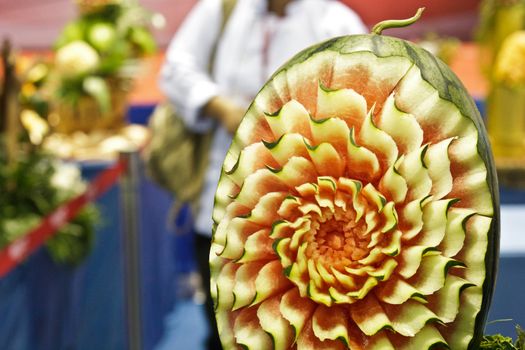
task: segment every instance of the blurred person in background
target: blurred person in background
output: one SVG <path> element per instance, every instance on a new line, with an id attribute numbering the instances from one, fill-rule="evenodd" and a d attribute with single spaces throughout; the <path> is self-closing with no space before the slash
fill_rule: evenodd
<path id="1" fill-rule="evenodd" d="M 214 132 L 205 184 L 200 199 L 199 213 L 195 213 L 195 249 L 197 262 L 207 296 L 206 311 L 211 333 L 207 344 L 208 349 L 221 349 L 209 288 L 210 278 L 208 262 L 212 228 L 212 212 L 215 192 L 223 161 L 235 132 L 250 102 L 273 72 L 295 54 L 309 46 L 323 40 L 340 35 L 366 33 L 367 29 L 358 15 L 346 6 L 335 0 L 237 0 L 223 28 L 223 0 L 199 0 L 191 11 L 169 45 L 161 72 L 160 87 L 182 117 L 189 128 L 198 132 L 205 132 L 211 128 Z"/>

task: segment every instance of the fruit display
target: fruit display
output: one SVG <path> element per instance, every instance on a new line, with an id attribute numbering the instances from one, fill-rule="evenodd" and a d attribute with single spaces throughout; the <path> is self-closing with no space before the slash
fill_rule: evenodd
<path id="1" fill-rule="evenodd" d="M 49 65 L 40 94 L 47 97 L 50 113 L 41 115 L 49 121 L 54 131 L 71 134 L 77 131 L 86 132 L 97 130 L 119 129 L 124 125 L 128 102 L 128 95 L 133 86 L 134 80 L 141 69 L 140 60 L 156 52 L 156 44 L 151 29 L 159 22 L 160 14 L 150 12 L 135 1 L 125 0 L 103 0 L 99 1 L 79 0 L 76 3 L 78 16 L 65 25 L 54 44 L 54 59 Z"/>

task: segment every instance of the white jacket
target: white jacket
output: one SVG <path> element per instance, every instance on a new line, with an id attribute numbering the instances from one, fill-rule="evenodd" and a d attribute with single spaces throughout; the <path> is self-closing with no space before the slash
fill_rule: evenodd
<path id="1" fill-rule="evenodd" d="M 221 95 L 229 97 L 244 107 L 248 105 L 272 73 L 287 60 L 303 49 L 323 40 L 340 35 L 363 33 L 367 31 L 359 17 L 346 6 L 334 0 L 296 0 L 289 3 L 286 9 L 286 16 L 281 18 L 267 12 L 267 0 L 238 0 L 220 38 L 218 38 L 222 21 L 222 0 L 200 0 L 187 17 L 171 42 L 166 54 L 166 60 L 161 70 L 160 87 L 184 118 L 188 126 L 197 131 L 203 131 L 214 126 L 214 122 L 200 113 L 201 108 L 214 96 Z M 226 130 L 219 126 L 216 130 L 212 146 L 209 169 L 200 202 L 200 211 L 196 217 L 195 227 L 197 232 L 211 235 L 214 194 L 224 158 L 231 141 L 231 137 Z M 211 77 L 208 71 L 209 59 L 216 41 L 219 39 Z"/>

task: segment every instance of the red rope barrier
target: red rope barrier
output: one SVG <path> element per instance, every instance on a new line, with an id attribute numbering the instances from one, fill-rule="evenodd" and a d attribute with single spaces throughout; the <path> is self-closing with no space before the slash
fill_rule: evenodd
<path id="1" fill-rule="evenodd" d="M 75 217 L 82 208 L 87 204 L 95 200 L 109 189 L 116 182 L 127 166 L 125 160 L 120 160 L 116 164 L 100 173 L 88 186 L 86 191 L 64 204 L 60 206 L 42 220 L 38 226 L 30 231 L 25 235 L 12 242 L 0 251 L 0 277 L 4 276 L 22 262 L 42 245 L 46 240 L 50 238 L 63 226 Z"/>

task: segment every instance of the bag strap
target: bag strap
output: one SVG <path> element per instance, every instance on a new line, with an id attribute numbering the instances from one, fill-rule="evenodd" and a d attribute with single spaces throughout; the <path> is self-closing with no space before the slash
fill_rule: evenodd
<path id="1" fill-rule="evenodd" d="M 218 45 L 228 21 L 235 7 L 237 0 L 222 0 L 222 20 L 218 35 L 212 48 L 208 65 L 208 71 L 211 75 L 213 71 L 213 66 L 215 61 Z M 204 134 L 197 134 L 193 137 L 198 137 L 199 141 L 197 142 L 198 146 L 208 151 L 211 145 L 212 135 L 211 131 Z M 174 218 L 178 216 L 184 202 L 179 200 L 174 205 L 171 210 L 171 217 L 170 222 L 174 222 Z M 199 200 L 198 194 L 194 199 L 189 201 L 193 213 L 196 213 Z M 207 156 L 198 166 L 200 168 L 204 166 L 204 162 L 208 162 Z"/>
<path id="2" fill-rule="evenodd" d="M 216 57 L 218 45 L 223 33 L 227 23 L 235 7 L 237 0 L 222 0 L 222 20 L 218 35 L 213 47 L 210 55 L 210 59 L 208 65 L 208 70 L 211 74 L 213 67 Z"/>
<path id="3" fill-rule="evenodd" d="M 222 0 L 223 16 L 223 18 L 221 28 L 221 34 L 237 2 L 237 0 Z"/>

